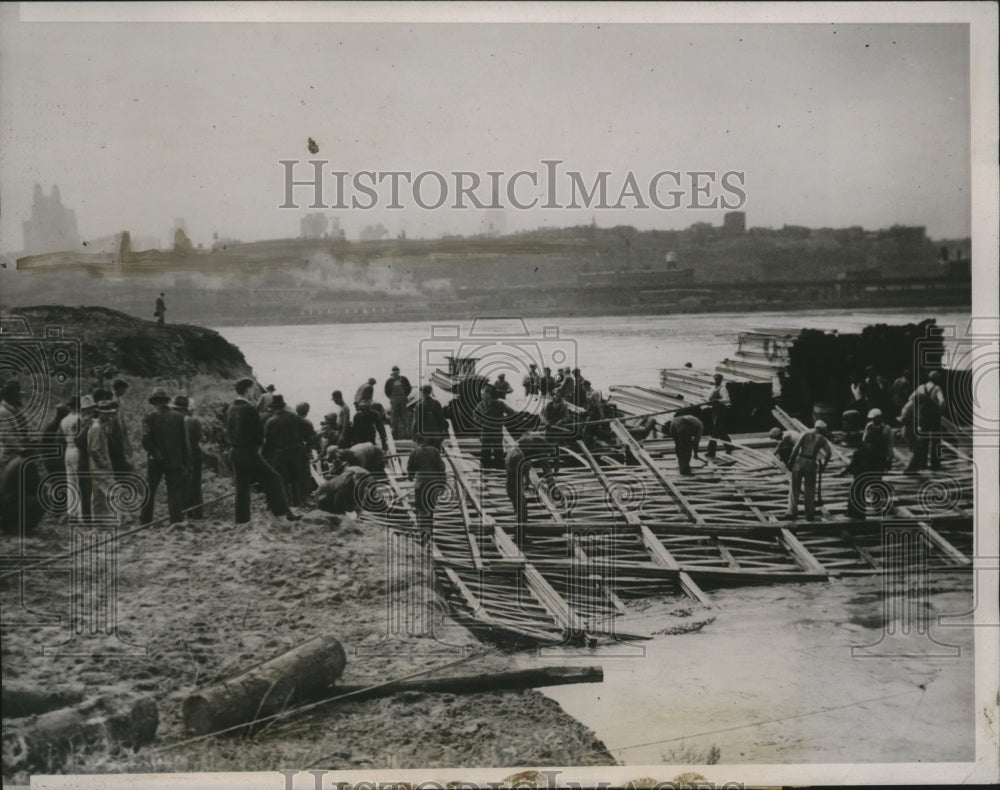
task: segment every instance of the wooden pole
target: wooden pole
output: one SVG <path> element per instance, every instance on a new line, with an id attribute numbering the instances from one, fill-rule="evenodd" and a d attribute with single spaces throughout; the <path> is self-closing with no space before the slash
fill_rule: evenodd
<path id="1" fill-rule="evenodd" d="M 603 682 L 603 669 L 599 666 L 574 667 L 570 666 L 554 666 L 514 671 L 442 678 L 424 678 L 394 682 L 375 687 L 357 686 L 339 686 L 338 690 L 347 702 L 388 696 L 406 691 L 430 693 L 478 693 L 502 690 L 512 690 L 580 683 Z"/>

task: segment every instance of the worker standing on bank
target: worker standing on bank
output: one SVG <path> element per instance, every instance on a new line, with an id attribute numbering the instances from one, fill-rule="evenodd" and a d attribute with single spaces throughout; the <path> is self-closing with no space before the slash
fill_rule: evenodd
<path id="1" fill-rule="evenodd" d="M 142 446 L 147 452 L 147 483 L 149 491 L 148 498 L 141 512 L 141 524 L 147 524 L 152 521 L 156 491 L 161 479 L 165 480 L 170 523 L 183 521 L 183 502 L 186 473 L 192 461 L 182 414 L 167 408 L 171 400 L 163 388 L 155 388 L 148 399 L 154 410 L 145 415 L 142 426 Z"/>
<path id="2" fill-rule="evenodd" d="M 832 448 L 825 435 L 827 428 L 825 421 L 817 420 L 813 428 L 804 432 L 793 449 L 789 461 L 792 470 L 789 500 L 789 508 L 785 518 L 792 520 L 797 519 L 798 503 L 804 486 L 806 519 L 810 521 L 814 520 L 815 508 L 817 474 L 826 466 L 832 455 Z"/>
<path id="3" fill-rule="evenodd" d="M 252 483 L 261 483 L 270 509 L 276 516 L 283 516 L 290 521 L 297 521 L 302 517 L 293 513 L 289 507 L 281 477 L 262 457 L 260 450 L 264 440 L 264 427 L 258 410 L 248 399 L 255 385 L 251 379 L 245 378 L 235 382 L 237 397 L 229 408 L 227 418 L 227 437 L 232 450 L 230 455 L 234 472 L 236 489 L 235 506 L 235 524 L 243 524 L 250 521 L 250 487 Z"/>

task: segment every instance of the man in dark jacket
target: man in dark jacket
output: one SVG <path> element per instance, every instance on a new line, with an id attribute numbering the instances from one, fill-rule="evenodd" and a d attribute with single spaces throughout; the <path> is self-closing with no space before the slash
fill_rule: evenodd
<path id="1" fill-rule="evenodd" d="M 501 400 L 496 399 L 494 391 L 490 385 L 482 390 L 481 400 L 473 411 L 473 421 L 480 430 L 481 451 L 480 456 L 482 469 L 504 469 L 504 458 L 502 432 L 504 418 L 515 415 L 513 409 Z"/>
<path id="2" fill-rule="evenodd" d="M 370 401 L 362 400 L 357 405 L 357 412 L 354 419 L 351 436 L 354 443 L 374 443 L 378 440 L 383 451 L 387 450 L 387 437 L 381 415 L 371 407 Z"/>
<path id="3" fill-rule="evenodd" d="M 446 486 L 446 473 L 445 464 L 437 445 L 425 437 L 414 447 L 409 457 L 407 467 L 408 478 L 415 481 L 414 504 L 418 529 L 425 535 L 430 535 L 433 530 L 433 518 L 437 503 Z"/>
<path id="4" fill-rule="evenodd" d="M 183 506 L 187 513 L 187 517 L 191 519 L 203 519 L 202 470 L 202 458 L 201 443 L 202 431 L 200 419 L 193 415 L 194 405 L 188 398 L 182 395 L 177 395 L 170 406 L 183 416 L 186 436 L 191 453 L 191 463 L 186 474 L 183 502 Z"/>
<path id="5" fill-rule="evenodd" d="M 412 388 L 410 383 L 406 377 L 401 375 L 399 366 L 393 366 L 391 375 L 387 380 L 384 387 L 384 392 L 390 403 L 390 421 L 394 439 L 409 438 L 410 434 L 410 427 L 408 423 L 407 400 Z"/>
<path id="6" fill-rule="evenodd" d="M 276 516 L 284 516 L 290 521 L 296 521 L 302 518 L 289 509 L 281 477 L 261 456 L 260 448 L 264 441 L 264 426 L 256 407 L 248 400 L 255 383 L 247 377 L 236 382 L 235 386 L 237 397 L 229 408 L 227 418 L 227 435 L 231 450 L 230 455 L 234 472 L 236 489 L 235 508 L 235 522 L 240 525 L 250 521 L 250 487 L 252 483 L 261 483 L 270 509 Z"/>
<path id="7" fill-rule="evenodd" d="M 298 414 L 288 410 L 282 394 L 274 394 L 270 407 L 272 414 L 266 421 L 264 429 L 264 440 L 261 453 L 264 459 L 281 477 L 289 503 L 293 506 L 300 506 L 302 502 L 302 452 L 308 439 L 305 422 Z"/>
<path id="8" fill-rule="evenodd" d="M 441 404 L 433 396 L 433 387 L 428 384 L 421 387 L 421 397 L 414 409 L 414 436 L 416 440 L 427 439 L 440 445 L 447 433 L 447 427 Z"/>
<path id="9" fill-rule="evenodd" d="M 170 398 L 163 388 L 155 388 L 148 400 L 155 408 L 143 418 L 142 445 L 147 452 L 147 474 L 148 498 L 141 511 L 141 524 L 147 524 L 152 521 L 156 491 L 161 479 L 166 480 L 168 511 L 171 524 L 183 520 L 183 501 L 186 472 L 192 461 L 182 414 L 168 409 Z"/>

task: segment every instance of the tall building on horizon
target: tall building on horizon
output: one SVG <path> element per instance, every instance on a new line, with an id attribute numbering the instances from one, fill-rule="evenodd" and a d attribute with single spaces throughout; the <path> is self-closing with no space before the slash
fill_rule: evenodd
<path id="1" fill-rule="evenodd" d="M 58 186 L 53 184 L 50 195 L 46 196 L 38 183 L 35 184 L 30 218 L 23 222 L 24 250 L 28 255 L 77 250 L 81 247 L 81 240 L 74 211 L 67 208 L 62 204 Z"/>

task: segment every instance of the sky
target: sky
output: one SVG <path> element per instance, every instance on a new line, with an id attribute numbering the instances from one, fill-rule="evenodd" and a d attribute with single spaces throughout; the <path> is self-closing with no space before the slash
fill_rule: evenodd
<path id="1" fill-rule="evenodd" d="M 364 225 L 383 223 L 391 234 L 425 237 L 478 231 L 483 212 L 454 208 L 454 171 L 503 172 L 502 185 L 518 170 L 536 173 L 538 190 L 523 176 L 514 194 L 524 204 L 541 195 L 534 209 L 505 208 L 502 221 L 508 231 L 591 223 L 677 230 L 698 221 L 720 224 L 725 209 L 692 207 L 722 197 L 746 211 L 748 226 L 887 227 L 894 224 L 925 225 L 934 239 L 970 236 L 970 37 L 964 24 L 562 24 L 62 22 L 23 22 L 17 4 L 3 4 L 0 15 L 0 253 L 21 250 L 34 184 L 57 185 L 85 240 L 123 231 L 167 243 L 176 218 L 183 218 L 193 241 L 210 245 L 214 234 L 246 241 L 295 236 L 312 200 L 312 189 L 296 188 L 297 209 L 284 208 L 284 160 L 298 160 L 294 178 L 311 177 L 310 159 L 328 160 L 325 170 L 357 171 L 440 171 L 450 181 L 448 200 L 439 210 L 421 209 L 403 181 L 404 209 L 391 209 L 387 182 L 381 185 L 373 208 L 322 209 L 354 239 Z M 608 171 L 609 208 L 566 208 L 568 191 L 545 209 L 545 159 L 561 160 L 556 178 L 568 190 L 568 170 L 578 171 L 588 189 L 600 171 Z M 648 182 L 660 171 L 678 171 L 684 194 L 677 208 L 659 209 L 648 198 Z M 744 201 L 719 186 L 726 171 L 740 173 Z M 646 207 L 633 198 L 616 201 L 632 172 Z M 693 197 L 688 172 L 716 173 L 699 179 L 710 192 Z M 324 202 L 334 203 L 335 179 L 324 175 Z M 424 199 L 429 205 L 437 194 L 434 178 L 426 180 Z M 660 186 L 661 191 L 676 187 L 668 175 Z M 311 137 L 319 148 L 315 156 L 306 147 Z M 488 184 L 477 193 L 489 201 Z"/>

